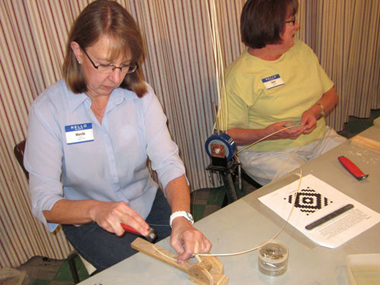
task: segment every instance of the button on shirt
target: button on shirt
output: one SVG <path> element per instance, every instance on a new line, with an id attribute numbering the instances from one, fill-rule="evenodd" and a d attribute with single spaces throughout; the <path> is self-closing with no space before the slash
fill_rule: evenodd
<path id="1" fill-rule="evenodd" d="M 149 215 L 158 186 L 151 177 L 146 163 L 149 156 L 153 170 L 157 171 L 158 178 L 164 189 L 170 181 L 185 174 L 184 166 L 178 155 L 178 147 L 171 139 L 166 124 L 166 117 L 157 98 L 149 85 L 147 94 L 140 98 L 133 92 L 119 88 L 114 90 L 110 96 L 101 125 L 92 112 L 90 99 L 84 94 L 73 94 L 62 79 L 44 91 L 32 104 L 29 114 L 28 134 L 24 159 L 24 164 L 30 175 L 29 184 L 31 195 L 33 214 L 53 231 L 58 224 L 47 223 L 42 211 L 51 209 L 59 199 L 80 200 L 88 199 L 104 201 L 124 201 L 145 219 Z M 82 141 L 73 141 L 67 133 L 72 129 L 85 129 L 76 134 L 88 136 Z"/>

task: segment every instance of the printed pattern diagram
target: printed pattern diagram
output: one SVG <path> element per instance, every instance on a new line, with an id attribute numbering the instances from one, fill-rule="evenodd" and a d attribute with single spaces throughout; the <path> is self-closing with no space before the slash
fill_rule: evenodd
<path id="1" fill-rule="evenodd" d="M 324 196 L 313 189 L 307 187 L 306 189 L 302 189 L 296 194 L 291 194 L 287 197 L 284 198 L 285 201 L 286 199 L 290 205 L 294 203 L 294 207 L 298 209 L 307 215 L 311 214 L 333 203 L 333 201 Z"/>

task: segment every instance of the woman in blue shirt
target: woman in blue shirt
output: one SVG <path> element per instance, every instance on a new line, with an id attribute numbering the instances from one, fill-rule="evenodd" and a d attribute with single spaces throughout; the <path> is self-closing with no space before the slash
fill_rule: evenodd
<path id="1" fill-rule="evenodd" d="M 61 223 L 66 236 L 79 253 L 100 271 L 136 253 L 129 245 L 137 236 L 125 232 L 121 224 L 126 224 L 147 237 L 151 224 L 155 229 L 159 240 L 171 234 L 171 245 L 178 254 L 178 262 L 182 263 L 196 253 L 210 252 L 211 244 L 202 233 L 193 227 L 190 212 L 190 193 L 185 174 L 184 166 L 178 154 L 178 147 L 171 139 L 166 124 L 166 119 L 160 104 L 151 87 L 145 82 L 139 65 L 144 57 L 142 36 L 134 20 L 124 8 L 114 1 L 98 0 L 88 5 L 74 22 L 69 35 L 63 69 L 63 80 L 52 85 L 37 97 L 30 110 L 28 135 L 24 162 L 30 176 L 29 184 L 33 214 L 53 231 Z M 163 190 L 158 189 L 157 183 L 151 178 L 147 163 L 149 157 L 152 169 L 156 171 Z"/>

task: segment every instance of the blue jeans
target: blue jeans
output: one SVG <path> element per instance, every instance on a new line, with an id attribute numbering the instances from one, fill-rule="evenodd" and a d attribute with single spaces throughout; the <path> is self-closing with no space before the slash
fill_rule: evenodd
<path id="1" fill-rule="evenodd" d="M 137 253 L 137 251 L 131 248 L 130 244 L 138 237 L 127 232 L 121 237 L 107 231 L 98 226 L 97 223 L 90 223 L 78 227 L 73 225 L 63 225 L 63 230 L 68 240 L 81 256 L 93 265 L 97 270 L 99 272 Z M 171 234 L 171 228 L 169 224 L 171 209 L 161 190 L 159 189 L 156 195 L 151 211 L 146 220 L 147 223 L 156 231 L 157 237 L 157 241 L 164 239 Z"/>

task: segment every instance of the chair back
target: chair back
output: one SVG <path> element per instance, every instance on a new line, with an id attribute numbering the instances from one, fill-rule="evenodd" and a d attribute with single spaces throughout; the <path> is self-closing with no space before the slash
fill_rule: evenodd
<path id="1" fill-rule="evenodd" d="M 27 171 L 24 166 L 23 160 L 24 156 L 24 152 L 25 148 L 26 140 L 24 140 L 20 142 L 14 147 L 14 152 L 15 156 L 23 170 L 25 175 L 26 175 L 26 178 L 29 179 L 29 175 Z"/>

